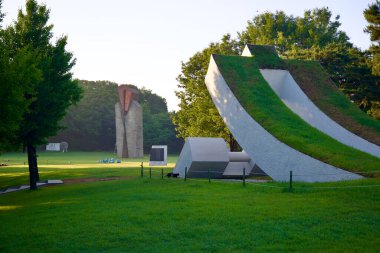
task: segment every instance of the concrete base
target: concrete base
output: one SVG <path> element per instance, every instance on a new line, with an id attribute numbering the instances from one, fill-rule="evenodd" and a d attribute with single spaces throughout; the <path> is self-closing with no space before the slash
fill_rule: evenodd
<path id="1" fill-rule="evenodd" d="M 182 150 L 179 158 L 173 171 L 173 173 L 179 173 L 180 177 L 185 177 L 185 170 L 187 170 L 186 176 L 190 178 L 208 178 L 209 176 L 212 178 L 242 178 L 244 171 L 247 176 L 251 173 L 253 166 L 250 157 L 244 152 L 229 152 L 225 141 L 221 138 L 213 138 L 191 137 L 186 140 L 186 141 Z"/>

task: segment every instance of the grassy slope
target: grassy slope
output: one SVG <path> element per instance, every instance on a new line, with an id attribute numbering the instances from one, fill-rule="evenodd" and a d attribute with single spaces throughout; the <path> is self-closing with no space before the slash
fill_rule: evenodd
<path id="1" fill-rule="evenodd" d="M 279 57 L 273 46 L 253 45 L 248 45 L 251 52 L 260 68 L 279 69 L 286 69 L 290 71 L 293 77 L 305 93 L 320 109 L 337 122 L 352 132 L 373 143 L 380 145 L 380 122 L 364 113 L 351 103 L 343 93 L 339 91 L 335 85 L 331 81 L 328 75 L 317 61 L 293 60 L 284 60 Z"/>
<path id="2" fill-rule="evenodd" d="M 224 78 L 237 98 L 250 115 L 263 127 L 281 141 L 302 152 L 332 165 L 352 171 L 377 171 L 380 167 L 380 159 L 342 144 L 312 127 L 305 122 L 299 117 L 288 109 L 273 91 L 263 78 L 259 71 L 259 65 L 262 66 L 260 60 L 264 59 L 271 64 L 270 57 L 265 57 L 261 58 L 256 56 L 253 58 L 247 57 L 214 55 L 214 58 Z"/>
<path id="3" fill-rule="evenodd" d="M 293 77 L 300 87 L 315 104 L 330 117 L 350 131 L 380 146 L 380 122 L 373 118 L 362 112 L 345 97 L 330 80 L 327 74 L 319 63 L 314 61 L 288 60 L 286 62 L 287 69 L 291 72 Z"/>
<path id="4" fill-rule="evenodd" d="M 273 188 L 249 184 L 244 188 L 240 184 L 220 183 L 195 180 L 141 179 L 137 178 L 132 180 L 85 183 L 44 188 L 36 192 L 24 191 L 0 196 L 0 252 L 204 252 L 379 252 L 380 248 L 380 208 L 380 187 L 339 189 L 312 189 L 313 186 L 327 186 L 331 184 L 310 184 L 304 187 L 296 187 L 295 193 L 284 192 L 282 188 Z M 362 184 L 380 184 L 380 179 L 373 179 L 333 184 L 344 186 Z M 282 184 L 271 184 L 275 186 L 287 186 Z"/>

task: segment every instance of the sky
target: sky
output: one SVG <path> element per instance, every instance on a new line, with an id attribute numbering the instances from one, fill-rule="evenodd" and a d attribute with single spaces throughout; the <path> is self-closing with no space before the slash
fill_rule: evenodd
<path id="1" fill-rule="evenodd" d="M 367 24 L 363 16 L 363 11 L 375 0 L 264 0 L 132 0 L 46 0 L 37 2 L 46 4 L 51 11 L 49 23 L 55 25 L 53 30 L 55 38 L 64 35 L 68 35 L 68 44 L 67 49 L 73 53 L 77 61 L 73 71 L 75 78 L 89 80 L 107 80 L 122 84 L 133 84 L 139 87 L 144 87 L 165 98 L 168 104 L 169 110 L 178 110 L 179 101 L 175 95 L 178 83 L 175 78 L 181 73 L 181 62 L 186 62 L 191 56 L 205 48 L 212 42 L 218 42 L 224 34 L 229 33 L 236 38 L 236 33 L 245 29 L 248 21 L 257 15 L 267 11 L 274 12 L 280 9 L 289 15 L 302 16 L 305 10 L 321 7 L 328 7 L 332 12 L 333 16 L 340 15 L 341 29 L 346 32 L 354 45 L 362 49 L 367 49 L 370 45 L 369 35 L 362 31 Z M 17 17 L 18 9 L 24 8 L 25 0 L 3 0 L 3 10 L 6 14 L 3 26 L 11 24 Z"/>

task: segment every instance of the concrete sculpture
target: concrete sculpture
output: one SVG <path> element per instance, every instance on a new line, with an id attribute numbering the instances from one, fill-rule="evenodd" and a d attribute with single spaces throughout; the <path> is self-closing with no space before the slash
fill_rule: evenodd
<path id="1" fill-rule="evenodd" d="M 322 132 L 342 143 L 380 158 L 380 147 L 360 137 L 344 128 L 329 117 L 314 104 L 302 90 L 287 70 L 273 69 L 260 69 L 261 74 L 270 86 L 278 96 L 286 105 L 290 109 L 308 123 Z M 254 50 L 252 45 L 246 45 L 242 53 L 242 56 L 251 57 L 254 55 Z"/>
<path id="2" fill-rule="evenodd" d="M 249 175 L 254 167 L 254 164 L 250 157 L 244 152 L 229 152 L 225 141 L 221 138 L 193 137 L 188 137 L 182 150 L 179 158 L 173 171 L 173 173 L 178 173 L 180 177 L 185 177 L 185 169 L 188 177 L 197 178 L 205 178 L 209 177 L 209 173 L 211 178 L 242 178 L 244 168 L 246 175 Z"/>
<path id="3" fill-rule="evenodd" d="M 116 148 L 118 156 L 124 158 L 139 158 L 143 157 L 143 123 L 142 108 L 138 101 L 139 99 L 139 92 L 136 90 L 131 88 L 126 85 L 120 85 L 118 88 L 119 102 L 115 104 L 115 112 L 116 134 Z"/>
<path id="4" fill-rule="evenodd" d="M 315 159 L 294 149 L 275 138 L 250 116 L 241 105 L 229 87 L 219 69 L 212 55 L 205 80 L 207 87 L 213 101 L 221 116 L 235 138 L 248 155 L 264 172 L 275 180 L 280 181 L 288 181 L 290 172 L 293 171 L 294 181 L 317 182 L 348 180 L 361 178 L 361 176 L 335 167 Z"/>

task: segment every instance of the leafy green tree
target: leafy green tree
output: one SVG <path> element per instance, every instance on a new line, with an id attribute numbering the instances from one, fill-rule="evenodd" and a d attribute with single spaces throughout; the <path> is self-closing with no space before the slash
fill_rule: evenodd
<path id="1" fill-rule="evenodd" d="M 115 104 L 118 100 L 117 85 L 116 83 L 105 81 L 94 81 L 78 80 L 78 82 L 83 91 L 83 97 L 80 102 L 75 105 L 70 107 L 67 114 L 60 124 L 65 127 L 57 135 L 49 139 L 52 142 L 60 142 L 65 141 L 69 143 L 69 148 L 73 150 L 89 151 L 100 150 L 113 151 L 115 147 Z"/>
<path id="2" fill-rule="evenodd" d="M 371 53 L 372 59 L 371 63 L 372 67 L 372 73 L 376 75 L 380 75 L 380 19 L 380 2 L 377 0 L 376 2 L 368 6 L 368 8 L 364 10 L 364 16 L 367 21 L 369 24 L 365 29 L 364 31 L 370 34 L 370 39 L 373 43 L 370 48 L 369 51 Z"/>
<path id="3" fill-rule="evenodd" d="M 41 81 L 29 84 L 29 89 L 25 91 L 24 96 L 29 104 L 28 108 L 20 124 L 19 141 L 26 146 L 28 153 L 28 158 L 31 190 L 37 188 L 36 183 L 39 179 L 37 162 L 36 145 L 44 144 L 50 136 L 55 135 L 60 128 L 58 122 L 65 116 L 66 110 L 70 105 L 75 103 L 80 100 L 81 94 L 81 90 L 76 81 L 72 81 L 72 75 L 70 71 L 74 65 L 75 61 L 72 54 L 66 51 L 67 37 L 60 37 L 53 45 L 50 41 L 53 36 L 52 29 L 54 25 L 48 25 L 49 15 L 49 11 L 45 5 L 40 5 L 34 0 L 26 0 L 26 13 L 19 11 L 17 19 L 14 24 L 6 29 L 5 33 L 6 43 L 12 49 L 11 56 L 12 58 L 25 48 L 34 53 L 38 63 L 36 67 L 41 73 L 42 76 Z"/>
<path id="4" fill-rule="evenodd" d="M 143 107 L 143 119 L 144 151 L 145 153 L 149 153 L 152 145 L 168 145 L 168 152 L 175 153 L 179 152 L 183 143 L 181 139 L 176 138 L 175 131 L 175 127 L 171 120 L 170 115 L 167 109 L 167 104 L 165 99 L 155 94 L 150 90 L 144 88 L 140 89 L 141 95 L 141 103 Z"/>
<path id="5" fill-rule="evenodd" d="M 315 8 L 317 9 L 304 11 L 304 17 L 287 16 L 284 12 L 280 11 L 273 13 L 268 12 L 255 16 L 248 24 L 245 31 L 238 33 L 239 41 L 244 44 L 274 45 L 281 55 L 286 56 L 289 50 L 296 51 L 299 49 L 310 49 L 313 47 L 323 48 L 331 43 L 336 43 L 346 45 L 350 45 L 348 37 L 345 32 L 339 30 L 340 25 L 339 16 L 335 17 L 334 21 L 331 21 L 332 15 L 328 8 Z"/>
<path id="6" fill-rule="evenodd" d="M 231 39 L 231 35 L 226 34 L 220 43 L 211 43 L 209 47 L 191 57 L 188 62 L 182 64 L 182 72 L 177 78 L 179 85 L 180 91 L 176 92 L 176 96 L 180 99 L 180 109 L 177 113 L 172 115 L 172 119 L 175 125 L 179 137 L 185 139 L 190 136 L 207 137 L 222 137 L 229 142 L 231 150 L 237 150 L 237 144 L 224 123 L 214 105 L 205 85 L 204 80 L 207 70 L 211 54 L 218 54 L 237 55 L 241 53 L 242 46 L 236 41 Z"/>

